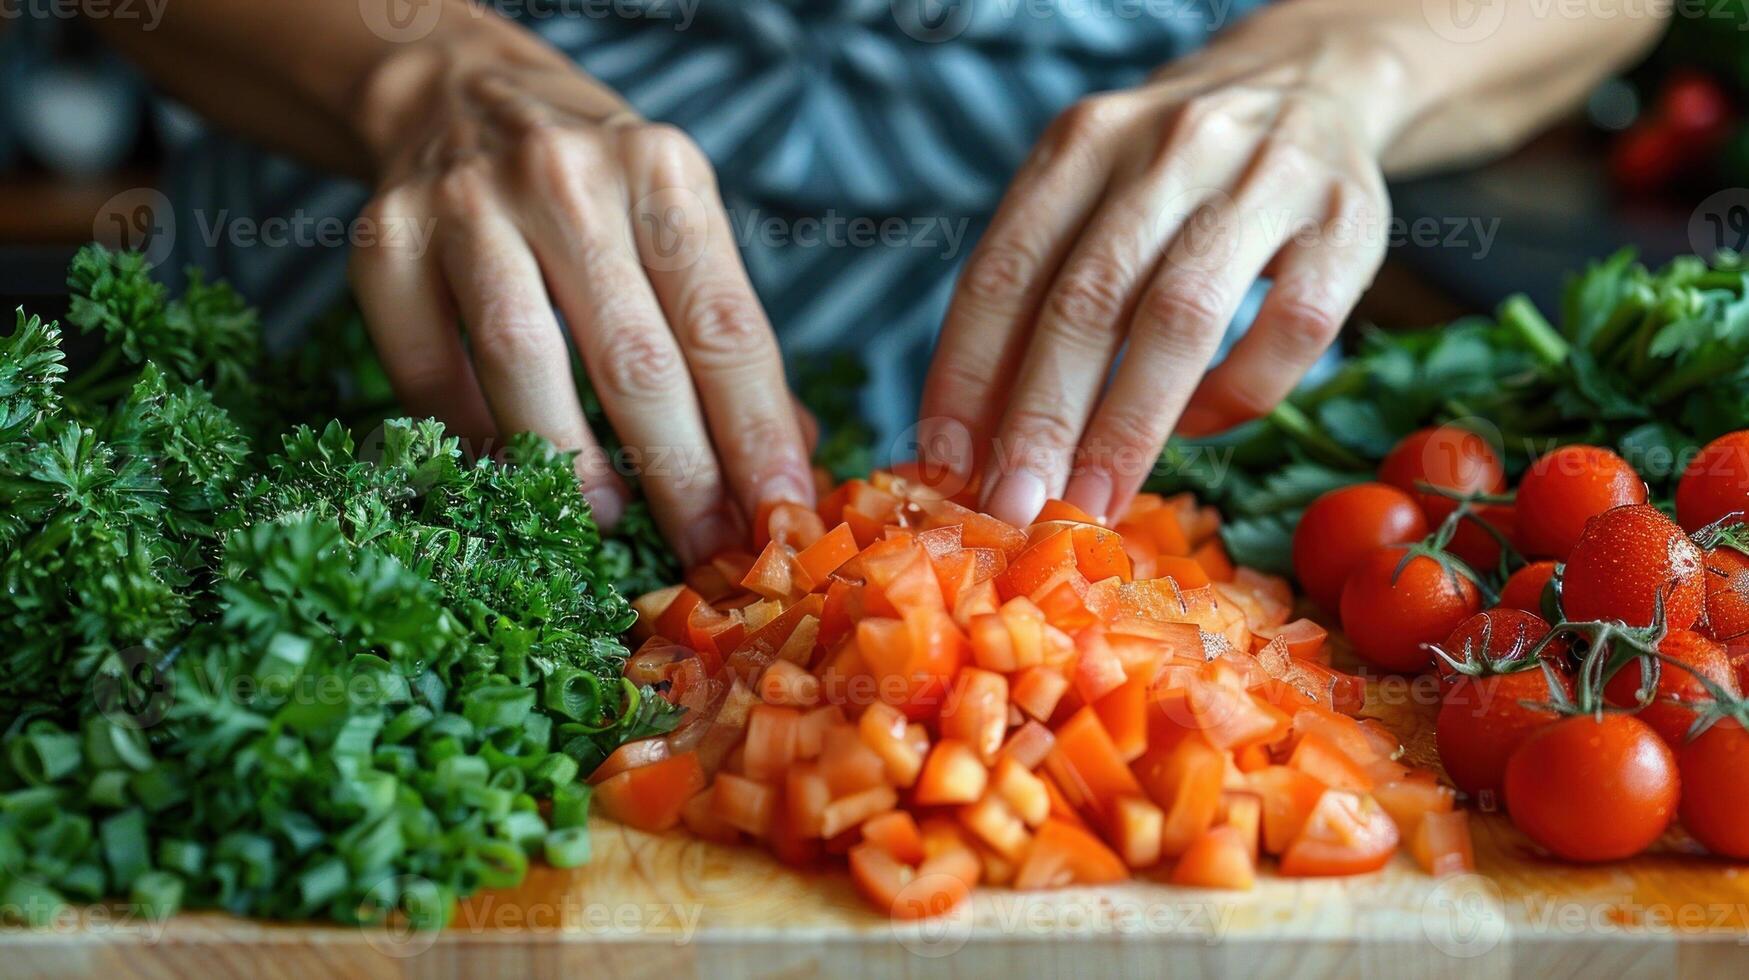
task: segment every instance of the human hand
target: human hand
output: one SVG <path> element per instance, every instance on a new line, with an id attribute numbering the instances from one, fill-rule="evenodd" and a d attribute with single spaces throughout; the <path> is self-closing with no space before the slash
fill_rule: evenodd
<path id="1" fill-rule="evenodd" d="M 1377 160 L 1393 119 L 1392 60 L 1373 49 L 1326 41 L 1248 35 L 1173 65 L 1138 89 L 1090 96 L 1060 115 L 1022 166 L 958 284 L 925 388 L 919 430 L 919 455 L 932 467 L 972 479 L 981 466 L 984 509 L 1015 524 L 1030 521 L 1048 497 L 1063 497 L 1096 517 L 1118 514 L 1142 483 L 1171 431 L 1203 435 L 1270 411 L 1330 344 L 1382 260 L 1388 200 Z M 1261 274 L 1275 280 L 1254 324 L 1219 366 L 1204 372 L 1246 291 Z"/>
<path id="2" fill-rule="evenodd" d="M 531 37 L 513 51 L 501 36 L 489 43 L 450 39 L 405 46 L 373 71 L 360 111 L 379 186 L 361 218 L 373 228 L 430 228 L 428 249 L 384 238 L 353 251 L 352 277 L 370 332 L 400 399 L 413 413 L 436 415 L 475 448 L 520 431 L 534 431 L 578 454 L 577 475 L 600 523 L 613 525 L 625 507 L 627 488 L 616 465 L 635 468 L 661 530 L 690 563 L 745 540 L 744 519 L 766 500 L 814 501 L 801 415 L 787 391 L 776 341 L 739 259 L 707 159 L 681 131 L 639 119 L 621 99 Z M 608 418 L 627 449 L 626 458 L 608 459 L 584 421 L 556 304 Z"/>

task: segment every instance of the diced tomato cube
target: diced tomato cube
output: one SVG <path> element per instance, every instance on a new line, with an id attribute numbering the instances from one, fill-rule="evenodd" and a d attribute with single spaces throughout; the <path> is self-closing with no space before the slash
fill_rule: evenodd
<path id="1" fill-rule="evenodd" d="M 821 819 L 821 834 L 830 839 L 858 826 L 869 818 L 891 810 L 897 805 L 898 797 L 893 787 L 882 785 L 873 787 L 835 799 L 825 807 Z"/>
<path id="2" fill-rule="evenodd" d="M 1191 556 L 1204 570 L 1210 580 L 1214 582 L 1224 582 L 1231 581 L 1235 573 L 1234 567 L 1218 537 L 1211 537 L 1193 551 Z"/>
<path id="3" fill-rule="evenodd" d="M 688 752 L 625 770 L 599 783 L 594 789 L 594 799 L 608 817 L 635 828 L 651 832 L 671 829 L 679 823 L 685 806 L 692 796 L 704 788 L 705 776 L 697 754 Z"/>
<path id="4" fill-rule="evenodd" d="M 771 784 L 724 772 L 716 777 L 713 802 L 722 820 L 737 829 L 756 837 L 764 837 L 770 827 L 778 796 Z"/>
<path id="5" fill-rule="evenodd" d="M 987 794 L 976 802 L 959 808 L 957 815 L 960 822 L 982 842 L 1011 861 L 1018 861 L 1024 857 L 1032 838 L 1026 824 L 1014 809 L 999 795 Z"/>
<path id="6" fill-rule="evenodd" d="M 1370 796 L 1328 788 L 1280 859 L 1280 873 L 1290 876 L 1349 875 L 1376 871 L 1387 862 L 1399 843 L 1399 832 L 1388 814 Z"/>
<path id="7" fill-rule="evenodd" d="M 855 538 L 848 524 L 840 523 L 813 543 L 802 548 L 796 556 L 797 565 L 815 590 L 827 585 L 831 574 L 856 555 L 857 549 Z"/>
<path id="8" fill-rule="evenodd" d="M 999 757 L 1012 758 L 1026 769 L 1035 770 L 1047 758 L 1055 743 L 1055 735 L 1038 720 L 1025 722 L 1011 733 L 999 753 Z"/>
<path id="9" fill-rule="evenodd" d="M 914 817 L 904 810 L 892 810 L 872 816 L 861 825 L 862 839 L 876 844 L 902 862 L 912 865 L 920 864 L 925 858 L 922 836 Z"/>
<path id="10" fill-rule="evenodd" d="M 1023 890 L 1060 887 L 1073 884 L 1108 884 L 1128 878 L 1128 870 L 1122 859 L 1086 830 L 1066 821 L 1050 818 L 1039 828 L 1015 878 L 1014 887 Z"/>
<path id="11" fill-rule="evenodd" d="M 925 755 L 909 742 L 906 717 L 897 709 L 882 702 L 868 706 L 858 723 L 858 731 L 861 741 L 881 759 L 887 779 L 897 786 L 908 787 L 914 783 L 922 769 Z"/>
<path id="12" fill-rule="evenodd" d="M 1300 738 L 1288 762 L 1289 767 L 1303 772 L 1329 787 L 1359 793 L 1369 792 L 1372 788 L 1372 780 L 1362 765 L 1354 761 L 1333 742 L 1318 732 L 1309 732 Z"/>
<path id="13" fill-rule="evenodd" d="M 988 782 L 988 771 L 970 746 L 964 742 L 943 738 L 937 742 L 931 750 L 915 786 L 915 801 L 920 805 L 940 805 L 967 804 L 977 801 L 983 794 Z"/>
<path id="14" fill-rule="evenodd" d="M 1163 751 L 1151 746 L 1135 766 L 1141 786 L 1146 788 L 1147 794 L 1165 812 L 1161 846 L 1164 856 L 1176 857 L 1212 825 L 1219 806 L 1227 764 L 1226 755 L 1193 732 Z"/>
<path id="15" fill-rule="evenodd" d="M 1007 728 L 1008 682 L 1001 674 L 968 666 L 960 670 L 940 714 L 940 731 L 943 737 L 959 740 L 971 746 L 985 764 L 993 763 L 1000 748 Z"/>
<path id="16" fill-rule="evenodd" d="M 746 740 L 743 744 L 743 772 L 748 778 L 768 782 L 779 779 L 797 757 L 797 736 L 801 714 L 797 709 L 770 704 L 759 704 L 752 708 L 748 720 Z"/>
<path id="17" fill-rule="evenodd" d="M 1150 867 L 1160 861 L 1165 815 L 1159 806 L 1141 796 L 1123 796 L 1115 802 L 1112 819 L 1112 836 L 1117 850 L 1131 869 Z"/>
<path id="18" fill-rule="evenodd" d="M 1260 852 L 1262 827 L 1262 798 L 1252 791 L 1228 791 L 1223 794 L 1222 804 L 1224 813 L 1217 817 L 1218 824 L 1229 826 L 1237 830 L 1247 846 L 1250 857 L 1254 864 Z"/>
<path id="19" fill-rule="evenodd" d="M 991 777 L 990 791 L 1003 799 L 1028 826 L 1039 827 L 1049 814 L 1050 799 L 1043 780 L 1032 772 L 1029 767 L 1013 756 L 1004 755 L 997 763 Z"/>
<path id="20" fill-rule="evenodd" d="M 1213 827 L 1191 843 L 1174 867 L 1170 879 L 1173 884 L 1198 887 L 1247 890 L 1253 887 L 1255 879 L 1254 860 L 1239 830 L 1230 826 Z"/>
<path id="21" fill-rule="evenodd" d="M 1069 680 L 1059 671 L 1051 667 L 1036 666 L 1024 670 L 1018 677 L 1013 686 L 1012 700 L 1024 713 L 1040 721 L 1048 721 L 1070 686 Z"/>
<path id="22" fill-rule="evenodd" d="M 737 843 L 740 839 L 740 832 L 717 815 L 714 803 L 714 786 L 694 794 L 682 808 L 682 821 L 691 833 L 703 839 L 719 843 Z"/>
<path id="23" fill-rule="evenodd" d="M 1436 877 L 1474 871 L 1475 863 L 1467 812 L 1458 810 L 1445 812 L 1431 812 L 1424 815 L 1411 836 L 1410 849 L 1417 862 L 1427 873 Z"/>
<path id="24" fill-rule="evenodd" d="M 802 668 L 787 660 L 778 660 L 770 664 L 760 678 L 758 686 L 762 699 L 769 704 L 797 707 L 811 707 L 818 702 L 820 695 L 819 680 Z"/>

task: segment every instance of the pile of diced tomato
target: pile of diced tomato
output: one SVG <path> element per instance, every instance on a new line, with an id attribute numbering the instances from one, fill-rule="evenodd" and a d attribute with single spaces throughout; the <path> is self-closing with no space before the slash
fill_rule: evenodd
<path id="1" fill-rule="evenodd" d="M 1218 538 L 1219 514 L 1187 497 L 1142 496 L 1109 528 L 1054 500 L 1028 529 L 1009 526 L 901 475 L 880 473 L 836 487 L 815 510 L 783 503 L 759 515 L 755 552 L 721 554 L 674 586 L 637 599 L 641 642 L 625 673 L 689 710 L 675 732 L 623 745 L 590 778 L 606 815 L 649 832 L 677 827 L 721 843 L 757 841 L 784 862 L 812 867 L 845 857 L 856 885 L 878 909 L 905 918 L 951 910 L 978 883 L 1032 889 L 1115 882 L 1137 874 L 1192 886 L 1247 889 L 1265 855 L 1286 875 L 1344 875 L 1378 870 L 1402 844 L 1434 873 L 1471 866 L 1466 817 L 1432 773 L 1398 763 L 1399 743 L 1379 722 L 1354 718 L 1365 697 L 1362 679 L 1330 668 L 1324 628 L 1292 614 L 1294 598 L 1287 581 L 1230 564 Z"/>

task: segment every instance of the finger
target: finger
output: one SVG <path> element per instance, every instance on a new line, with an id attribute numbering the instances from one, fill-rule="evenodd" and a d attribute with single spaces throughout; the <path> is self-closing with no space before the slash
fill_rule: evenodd
<path id="1" fill-rule="evenodd" d="M 818 449 L 821 435 L 820 425 L 814 413 L 792 394 L 791 397 L 792 408 L 802 435 L 808 456 L 810 460 Z"/>
<path id="2" fill-rule="evenodd" d="M 408 244 L 379 235 L 353 249 L 348 272 L 369 334 L 398 400 L 410 415 L 438 417 L 472 454 L 483 454 L 496 435 L 496 428 L 461 339 L 456 316 L 435 257 Z M 388 191 L 374 199 L 360 215 L 360 220 L 380 229 L 422 220 L 428 212 L 423 192 L 406 188 Z"/>
<path id="3" fill-rule="evenodd" d="M 441 242 L 439 259 L 469 335 L 475 370 L 500 433 L 529 432 L 544 436 L 560 449 L 578 452 L 574 466 L 583 492 L 603 527 L 616 523 L 625 506 L 625 490 L 586 424 L 578 398 L 563 335 L 548 302 L 538 263 L 483 173 L 472 169 L 451 172 L 440 182 L 438 207 L 453 230 Z"/>
<path id="4" fill-rule="evenodd" d="M 637 464 L 641 488 L 663 533 L 690 565 L 741 542 L 743 526 L 731 502 L 680 350 L 636 254 L 623 189 L 594 177 L 610 167 L 605 155 L 577 139 L 545 142 L 528 155 L 532 181 L 521 209 L 524 222 L 605 413 Z"/>
<path id="5" fill-rule="evenodd" d="M 758 514 L 763 504 L 786 501 L 813 506 L 814 488 L 802 432 L 796 418 L 775 337 L 738 256 L 724 208 L 713 187 L 708 162 L 683 134 L 669 127 L 652 127 L 627 136 L 628 173 L 632 176 L 635 199 L 630 216 L 644 270 L 686 360 L 728 483 L 744 515 Z"/>
<path id="6" fill-rule="evenodd" d="M 1285 398 L 1334 340 L 1383 260 L 1385 246 L 1380 236 L 1362 233 L 1364 229 L 1382 227 L 1381 207 L 1370 193 L 1344 186 L 1336 191 L 1331 214 L 1314 235 L 1289 242 L 1272 263 L 1273 283 L 1252 326 L 1223 361 L 1201 381 L 1180 422 L 1179 430 L 1191 436 L 1217 432 L 1264 414 Z"/>
<path id="7" fill-rule="evenodd" d="M 1104 190 L 1110 165 L 1089 147 L 1109 122 L 1079 105 L 1055 120 L 1015 178 L 958 280 L 926 379 L 919 411 L 918 453 L 921 464 L 970 480 L 987 455 L 987 447 L 1002 417 L 1007 390 L 1022 360 L 1035 313 L 1053 277 Z"/>
<path id="8" fill-rule="evenodd" d="M 1245 294 L 1290 228 L 1262 219 L 1267 214 L 1282 214 L 1279 202 L 1264 211 L 1264 201 L 1283 202 L 1292 210 L 1291 197 L 1252 190 L 1233 198 L 1219 196 L 1191 216 L 1167 250 L 1167 255 L 1139 300 L 1130 329 L 1128 350 L 1082 441 L 1080 469 L 1065 498 L 1095 516 L 1110 516 L 1132 496 L 1147 474 Z"/>
<path id="9" fill-rule="evenodd" d="M 1169 140 L 1149 159 L 1136 164 L 1098 207 L 1046 295 L 995 441 L 999 457 L 986 466 L 985 503 L 990 513 L 1012 522 L 1029 521 L 1048 496 L 1060 496 L 1070 480 L 1076 448 L 1125 335 L 1136 297 L 1186 216 L 1185 201 L 1195 202 L 1196 191 L 1189 187 L 1195 153 Z"/>

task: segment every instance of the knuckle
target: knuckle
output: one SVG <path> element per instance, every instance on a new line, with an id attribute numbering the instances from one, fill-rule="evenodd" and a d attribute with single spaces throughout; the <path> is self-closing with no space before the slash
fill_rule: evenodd
<path id="1" fill-rule="evenodd" d="M 1016 409 L 1010 414 L 1006 426 L 1011 436 L 1023 444 L 1065 447 L 1073 446 L 1080 436 L 1080 426 L 1070 420 L 1068 414 L 1061 406 L 1045 405 Z"/>
<path id="2" fill-rule="evenodd" d="M 605 337 L 601 345 L 601 363 L 598 369 L 605 393 L 623 398 L 647 398 L 687 383 L 680 357 L 673 346 L 654 330 L 641 327 L 627 326 L 615 329 Z"/>
<path id="3" fill-rule="evenodd" d="M 1290 287 L 1275 304 L 1274 313 L 1275 327 L 1289 344 L 1297 349 L 1309 348 L 1320 349 L 1328 345 L 1341 330 L 1342 318 L 1335 309 L 1335 303 L 1332 297 L 1316 295 L 1308 289 Z"/>
<path id="4" fill-rule="evenodd" d="M 515 157 L 520 173 L 534 189 L 548 192 L 566 190 L 574 185 L 579 176 L 594 169 L 590 140 L 576 131 L 562 126 L 543 123 L 529 127 L 520 136 L 516 143 Z"/>
<path id="5" fill-rule="evenodd" d="M 1130 278 L 1122 264 L 1108 258 L 1091 256 L 1077 261 L 1067 269 L 1052 289 L 1048 299 L 1049 310 L 1068 328 L 1083 333 L 1102 333 L 1101 328 L 1110 325 L 1123 311 Z"/>
<path id="6" fill-rule="evenodd" d="M 979 250 L 969 263 L 962 277 L 962 291 L 972 301 L 986 307 L 1012 305 L 1024 294 L 1040 267 L 1036 257 L 1025 247 L 1004 241 Z"/>
<path id="7" fill-rule="evenodd" d="M 657 123 L 638 127 L 628 132 L 625 138 L 632 153 L 639 158 L 654 176 L 658 185 L 684 183 L 710 172 L 711 168 L 704 153 L 686 132 L 671 124 Z"/>
<path id="8" fill-rule="evenodd" d="M 794 439 L 792 430 L 776 418 L 767 415 L 740 418 L 733 426 L 725 426 L 726 445 L 720 447 L 727 459 L 759 461 L 764 466 L 778 461 L 776 457 L 783 447 L 789 447 Z"/>
<path id="9" fill-rule="evenodd" d="M 1070 145 L 1101 138 L 1112 131 L 1125 113 L 1120 95 L 1092 95 L 1072 104 L 1059 115 L 1052 126 L 1053 135 L 1060 145 Z"/>
<path id="10" fill-rule="evenodd" d="M 682 322 L 689 348 L 717 364 L 743 363 L 752 361 L 769 348 L 770 335 L 755 305 L 744 298 L 728 292 L 716 291 L 703 291 L 690 299 L 683 313 Z"/>
<path id="11" fill-rule="evenodd" d="M 1164 283 L 1148 292 L 1141 301 L 1137 328 L 1142 335 L 1163 346 L 1173 355 L 1194 355 L 1213 348 L 1225 326 L 1227 314 L 1219 292 L 1207 284 L 1192 283 Z"/>
<path id="12" fill-rule="evenodd" d="M 946 356 L 937 358 L 930 366 L 931 384 L 949 392 L 976 392 L 985 390 L 989 386 L 994 371 L 993 366 L 987 362 L 975 362 L 960 356 Z"/>
<path id="13" fill-rule="evenodd" d="M 553 355 L 555 348 L 562 348 L 562 340 L 550 324 L 541 318 L 513 308 L 488 309 L 477 325 L 470 325 L 472 338 L 481 357 L 491 359 L 499 364 L 513 367 L 544 359 Z"/>
<path id="14" fill-rule="evenodd" d="M 436 181 L 434 192 L 439 207 L 446 213 L 465 220 L 475 220 L 484 216 L 494 208 L 496 203 L 496 192 L 489 172 L 483 161 L 467 160 L 448 168 Z"/>
<path id="15" fill-rule="evenodd" d="M 1111 444 L 1111 448 L 1140 448 L 1150 451 L 1156 449 L 1164 442 L 1165 434 L 1160 420 L 1153 414 L 1130 407 L 1112 407 L 1107 409 L 1099 422 L 1100 442 Z"/>

